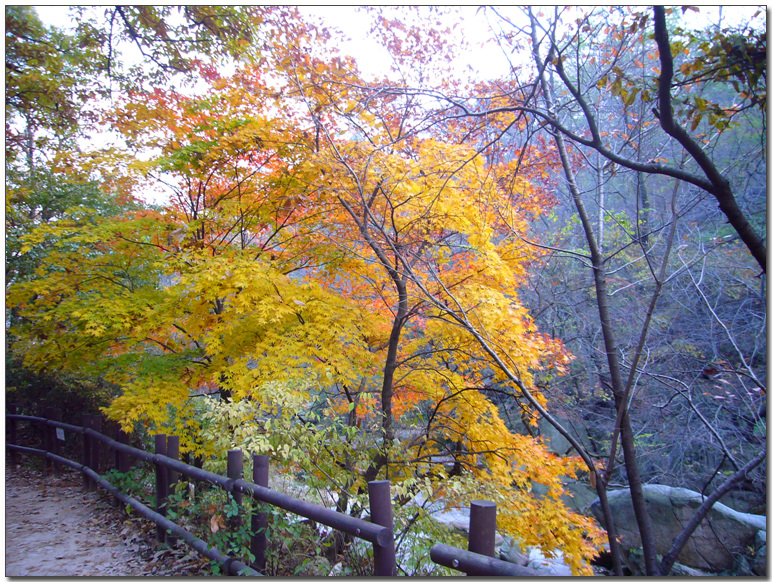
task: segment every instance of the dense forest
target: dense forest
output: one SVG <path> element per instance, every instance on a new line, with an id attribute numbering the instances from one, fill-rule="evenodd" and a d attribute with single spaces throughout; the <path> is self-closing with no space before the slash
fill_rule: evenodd
<path id="1" fill-rule="evenodd" d="M 270 455 L 274 467 L 313 490 L 336 491 L 336 510 L 363 516 L 368 480 L 391 480 L 398 544 L 418 549 L 451 535 L 430 519 L 430 506 L 465 507 L 475 498 L 497 502 L 498 530 L 550 555 L 559 549 L 575 575 L 592 573 L 588 561 L 603 550 L 617 575 L 630 565 L 629 548 L 620 546 L 609 494 L 628 490 L 640 539 L 641 573 L 667 575 L 701 519 L 700 511 L 661 549 L 643 491 L 650 483 L 702 492 L 701 510 L 720 500 L 761 516 L 766 513 L 766 14 L 762 9 L 732 23 L 696 8 L 602 8 L 360 9 L 372 25 L 365 35 L 389 56 L 378 75 L 363 72 L 367 54 L 346 55 L 340 31 L 292 7 L 71 7 L 72 25 L 46 26 L 32 7 L 6 6 L 6 399 L 30 413 L 63 402 L 69 415 L 97 409 L 139 439 L 158 433 L 180 435 L 182 452 L 220 470 L 228 448 Z M 495 79 L 460 64 L 479 50 L 456 27 L 476 25 L 510 65 Z M 602 520 L 570 501 L 570 484 L 581 483 L 598 499 Z M 403 574 L 432 573 L 423 549 L 399 565 Z"/>

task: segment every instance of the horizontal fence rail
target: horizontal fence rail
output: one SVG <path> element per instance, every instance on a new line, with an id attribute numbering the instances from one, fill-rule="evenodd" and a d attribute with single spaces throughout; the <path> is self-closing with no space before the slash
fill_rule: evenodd
<path id="1" fill-rule="evenodd" d="M 38 449 L 8 444 L 7 446 L 10 450 L 43 457 L 54 462 L 58 462 L 71 468 L 82 472 L 110 493 L 121 502 L 132 507 L 139 515 L 170 531 L 199 553 L 205 557 L 218 562 L 226 572 L 242 575 L 261 575 L 256 571 L 213 547 L 209 547 L 207 543 L 148 507 L 136 499 L 124 494 L 92 469 L 72 460 Z"/>
<path id="2" fill-rule="evenodd" d="M 255 474 L 262 473 L 262 485 L 243 480 L 241 473 L 241 451 L 229 451 L 229 475 L 232 461 L 238 463 L 238 472 L 232 476 L 222 476 L 187 464 L 166 455 L 168 442 L 178 438 L 155 435 L 156 452 L 152 453 L 135 448 L 104 435 L 91 426 L 99 426 L 90 415 L 84 415 L 84 427 L 42 417 L 21 415 L 12 413 L 6 415 L 9 437 L 6 447 L 12 454 L 21 453 L 44 457 L 48 462 L 66 465 L 84 474 L 84 486 L 91 488 L 97 485 L 105 489 L 118 500 L 136 510 L 139 515 L 157 524 L 160 541 L 179 538 L 202 555 L 219 563 L 225 572 L 246 575 L 261 575 L 259 571 L 219 551 L 164 516 L 171 474 L 178 474 L 219 487 L 231 493 L 238 502 L 242 494 L 249 495 L 258 501 L 278 507 L 374 544 L 375 576 L 396 576 L 396 565 L 393 527 L 357 518 L 274 491 L 267 487 L 267 457 L 254 456 Z M 156 469 L 156 510 L 151 509 L 134 498 L 124 494 L 90 467 L 98 465 L 99 455 L 97 443 L 105 445 L 116 452 L 116 466 L 127 467 L 123 456 L 130 456 L 154 465 Z M 54 429 L 67 430 L 84 435 L 83 462 L 79 463 L 45 450 L 16 445 L 16 421 L 35 422 Z M 251 548 L 257 567 L 265 566 L 265 534 L 256 530 L 265 524 L 265 515 L 255 515 L 253 519 L 253 541 Z M 389 506 L 386 512 L 391 520 L 389 482 L 385 481 L 386 490 Z M 45 446 L 50 449 L 52 443 L 47 436 Z"/>
<path id="3" fill-rule="evenodd" d="M 240 479 L 233 483 L 234 489 L 249 494 L 255 499 L 278 507 L 325 525 L 342 532 L 365 540 L 383 548 L 394 542 L 393 532 L 386 527 L 369 522 L 320 506 L 269 489 Z"/>
<path id="4" fill-rule="evenodd" d="M 368 482 L 371 521 L 367 521 L 272 490 L 268 486 L 268 456 L 253 455 L 253 483 L 242 478 L 242 451 L 229 450 L 227 477 L 179 461 L 179 436 L 155 435 L 155 453 L 150 453 L 126 444 L 127 436 L 121 432 L 116 440 L 100 433 L 101 419 L 95 415 L 84 415 L 84 427 L 61 422 L 61 410 L 47 410 L 48 418 L 15 414 L 15 408 L 9 404 L 6 416 L 8 431 L 7 448 L 14 462 L 18 453 L 45 457 L 47 467 L 57 471 L 63 464 L 83 473 L 83 486 L 88 489 L 103 488 L 120 502 L 132 508 L 141 516 L 157 524 L 157 539 L 171 544 L 179 538 L 203 556 L 220 564 L 226 573 L 240 575 L 261 575 L 265 568 L 267 515 L 258 509 L 252 516 L 250 550 L 254 557 L 252 564 L 245 564 L 215 548 L 166 517 L 166 511 L 170 489 L 180 475 L 221 488 L 231 494 L 240 505 L 244 494 L 259 502 L 272 505 L 373 544 L 374 576 L 395 576 L 397 572 L 394 531 L 389 480 Z M 534 576 L 540 574 L 530 569 L 494 558 L 496 505 L 487 501 L 473 501 L 470 508 L 469 548 L 465 550 L 441 544 L 432 547 L 430 557 L 434 563 L 474 576 Z M 136 499 L 123 493 L 96 471 L 99 465 L 99 443 L 108 447 L 115 453 L 115 469 L 125 473 L 129 468 L 128 458 L 132 457 L 154 465 L 156 477 L 155 484 L 156 508 L 151 509 Z M 45 450 L 17 445 L 17 421 L 33 422 L 45 425 Z M 80 463 L 57 454 L 59 445 L 55 429 L 67 430 L 83 436 L 83 457 Z"/>
<path id="5" fill-rule="evenodd" d="M 471 576 L 514 576 L 519 577 L 548 575 L 547 573 L 541 574 L 531 569 L 513 563 L 443 544 L 435 544 L 430 551 L 430 556 L 433 562 L 465 573 Z"/>

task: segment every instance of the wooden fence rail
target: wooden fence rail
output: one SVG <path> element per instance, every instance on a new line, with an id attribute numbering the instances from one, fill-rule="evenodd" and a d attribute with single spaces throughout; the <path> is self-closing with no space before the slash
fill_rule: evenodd
<path id="1" fill-rule="evenodd" d="M 263 504 L 270 504 L 373 544 L 374 576 L 395 576 L 397 572 L 390 487 L 389 481 L 372 481 L 368 483 L 371 521 L 366 521 L 268 489 L 268 456 L 254 455 L 252 482 L 243 479 L 243 453 L 238 450 L 229 450 L 227 476 L 222 476 L 179 461 L 179 436 L 154 435 L 155 451 L 151 453 L 129 446 L 126 435 L 120 431 L 117 441 L 101 433 L 101 419 L 95 415 L 84 415 L 82 427 L 61 422 L 61 412 L 53 409 L 46 411 L 48 418 L 15 414 L 15 407 L 9 404 L 6 416 L 7 436 L 6 446 L 14 463 L 18 453 L 42 456 L 46 459 L 46 467 L 57 472 L 65 465 L 82 472 L 84 489 L 94 489 L 99 486 L 105 489 L 119 501 L 156 524 L 158 540 L 172 544 L 178 538 L 204 556 L 219 563 L 227 574 L 261 575 L 265 568 L 267 515 L 258 510 L 252 514 L 250 551 L 256 557 L 250 565 L 244 564 L 213 547 L 167 518 L 166 513 L 170 489 L 181 475 L 222 488 L 232 494 L 235 501 L 240 504 L 244 494 Z M 535 575 L 532 571 L 494 558 L 495 518 L 495 504 L 487 501 L 476 501 L 471 504 L 469 547 L 467 551 L 437 543 L 431 550 L 431 558 L 435 563 L 473 575 Z M 130 456 L 155 465 L 155 509 L 150 508 L 120 491 L 97 472 L 100 461 L 100 443 L 114 452 L 114 467 L 120 472 L 127 473 Z M 17 445 L 17 421 L 37 422 L 45 425 L 43 450 Z M 67 430 L 83 435 L 82 463 L 59 456 L 57 431 Z"/>

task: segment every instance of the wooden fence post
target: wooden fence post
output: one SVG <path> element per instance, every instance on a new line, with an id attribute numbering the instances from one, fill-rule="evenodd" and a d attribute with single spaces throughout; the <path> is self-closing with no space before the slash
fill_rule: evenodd
<path id="1" fill-rule="evenodd" d="M 51 427 L 53 446 L 53 454 L 61 457 L 61 449 L 60 440 L 58 436 L 58 432 L 61 431 L 63 436 L 63 429 Z M 59 408 L 52 408 L 50 418 L 55 421 L 60 422 L 62 421 L 62 410 Z M 62 465 L 59 461 L 54 461 L 53 466 L 55 474 L 60 475 L 62 474 Z"/>
<path id="2" fill-rule="evenodd" d="M 227 454 L 227 477 L 235 481 L 243 478 L 243 454 L 241 450 L 229 450 Z M 229 519 L 228 526 L 232 531 L 238 530 L 242 524 L 241 516 L 238 514 Z M 243 499 L 243 492 L 232 489 L 231 494 L 236 504 L 241 507 Z M 241 513 L 241 509 L 239 506 L 239 513 Z"/>
<path id="3" fill-rule="evenodd" d="M 472 501 L 470 505 L 470 524 L 468 546 L 468 551 L 473 552 L 491 557 L 495 557 L 496 504 L 493 502 L 480 500 L 478 501 Z"/>
<path id="4" fill-rule="evenodd" d="M 91 442 L 91 462 L 90 466 L 96 473 L 100 473 L 100 457 L 101 443 L 102 442 L 95 438 Z M 92 415 L 92 423 L 91 427 L 94 431 L 99 432 L 101 431 L 102 421 L 101 415 L 97 414 Z M 92 483 L 92 487 L 94 490 L 98 489 L 98 485 L 96 483 Z"/>
<path id="5" fill-rule="evenodd" d="M 166 456 L 170 458 L 170 459 L 179 460 L 179 446 L 180 440 L 178 435 L 170 435 L 167 439 L 167 449 Z M 170 493 L 177 483 L 179 479 L 179 473 L 169 467 L 167 476 L 169 489 Z"/>
<path id="6" fill-rule="evenodd" d="M 390 482 L 386 480 L 368 482 L 368 487 L 371 519 L 373 523 L 387 527 L 393 532 L 393 519 L 390 489 Z M 381 547 L 375 544 L 373 545 L 374 555 L 374 576 L 396 576 L 396 562 L 395 545 L 393 539 L 388 547 Z"/>
<path id="7" fill-rule="evenodd" d="M 168 472 L 166 467 L 156 462 L 155 469 L 156 493 L 156 511 L 162 515 L 166 516 L 166 504 L 168 496 L 168 482 L 167 478 Z M 166 455 L 167 449 L 167 442 L 166 435 L 159 434 L 155 436 L 154 442 L 156 455 Z M 165 530 L 162 525 L 157 525 L 157 538 L 162 544 L 165 540 Z"/>
<path id="8" fill-rule="evenodd" d="M 44 448 L 46 452 L 53 453 L 54 447 L 54 427 L 47 424 L 44 427 L 44 439 L 45 443 Z M 53 461 L 45 457 L 45 467 L 44 474 L 47 475 L 53 472 Z M 43 417 L 51 421 L 53 414 L 53 406 L 46 406 Z"/>
<path id="9" fill-rule="evenodd" d="M 237 480 L 242 478 L 243 474 L 243 454 L 241 450 L 229 450 L 227 454 L 227 477 L 230 479 Z M 236 503 L 240 505 L 242 503 L 243 493 L 234 489 L 231 493 Z"/>
<path id="10" fill-rule="evenodd" d="M 170 435 L 167 439 L 167 449 L 166 456 L 170 458 L 170 459 L 179 460 L 179 436 L 175 435 Z M 167 468 L 167 490 L 170 495 L 175 490 L 175 486 L 179 479 L 179 473 L 171 468 Z M 177 538 L 167 533 L 166 538 L 166 542 L 170 547 L 176 545 L 177 541 Z M 167 504 L 167 510 L 169 505 Z"/>
<path id="11" fill-rule="evenodd" d="M 17 443 L 17 419 L 8 419 L 8 436 L 9 444 L 16 445 Z M 11 449 L 11 462 L 14 467 L 18 464 L 18 453 Z M 13 415 L 17 414 L 17 406 L 14 404 L 8 404 L 7 409 L 9 414 Z"/>
<path id="12" fill-rule="evenodd" d="M 258 511 L 259 507 L 264 504 L 255 501 L 256 506 L 251 518 L 251 528 L 252 536 L 250 546 L 251 553 L 254 555 L 254 560 L 251 566 L 260 573 L 265 573 L 266 561 L 267 537 L 266 533 L 267 523 L 267 514 L 263 511 Z M 253 454 L 252 458 L 253 462 L 253 482 L 258 485 L 269 488 L 269 457 L 265 455 L 259 455 Z"/>
<path id="13" fill-rule="evenodd" d="M 83 447 L 82 464 L 85 466 L 90 467 L 91 459 L 91 438 L 84 430 L 83 437 Z M 92 415 L 88 414 L 83 414 L 83 426 L 85 430 L 92 427 Z M 83 477 L 83 486 L 87 491 L 90 487 L 90 483 L 89 478 L 84 472 Z"/>
<path id="14" fill-rule="evenodd" d="M 126 452 L 116 449 L 115 452 L 115 470 L 121 473 L 128 473 L 129 469 L 129 456 Z M 122 444 L 128 445 L 129 440 L 127 435 L 123 430 L 119 428 L 116 437 L 116 441 Z"/>

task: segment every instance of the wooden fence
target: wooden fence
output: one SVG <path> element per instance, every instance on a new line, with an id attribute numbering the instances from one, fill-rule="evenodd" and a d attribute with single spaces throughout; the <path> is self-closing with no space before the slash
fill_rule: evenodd
<path id="1" fill-rule="evenodd" d="M 220 564 L 225 573 L 239 575 L 261 575 L 265 567 L 267 516 L 259 510 L 260 504 L 269 504 L 325 525 L 335 530 L 369 542 L 373 545 L 374 576 L 395 576 L 397 571 L 390 487 L 389 481 L 372 481 L 368 483 L 371 521 L 366 521 L 268 489 L 268 456 L 254 455 L 252 482 L 243 479 L 243 456 L 240 450 L 228 451 L 227 476 L 221 476 L 179 461 L 179 436 L 155 435 L 155 451 L 151 453 L 129 446 L 125 433 L 119 432 L 117 441 L 101 433 L 101 418 L 96 415 L 84 415 L 82 427 L 61 422 L 61 411 L 50 409 L 46 413 L 50 418 L 19 415 L 13 405 L 9 405 L 6 417 L 7 436 L 6 447 L 14 464 L 19 453 L 45 457 L 47 468 L 57 472 L 65 465 L 82 472 L 84 489 L 104 488 L 117 499 L 157 525 L 158 540 L 170 543 L 179 538 L 202 555 Z M 246 494 L 258 502 L 257 510 L 252 516 L 250 550 L 255 558 L 251 564 L 245 564 L 208 544 L 166 517 L 169 494 L 180 475 L 219 487 L 231 493 L 236 503 L 240 504 Z M 472 575 L 537 576 L 533 570 L 494 558 L 496 505 L 487 501 L 474 501 L 470 508 L 470 526 L 468 551 L 438 543 L 431 549 L 430 556 L 435 563 Z M 100 443 L 113 450 L 115 470 L 124 473 L 128 471 L 130 456 L 149 463 L 155 466 L 155 508 L 151 509 L 138 500 L 123 493 L 97 472 L 100 462 Z M 27 421 L 45 425 L 43 450 L 17 444 L 17 421 Z M 83 435 L 82 463 L 60 456 L 59 450 L 64 430 Z"/>

